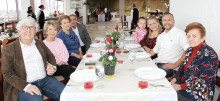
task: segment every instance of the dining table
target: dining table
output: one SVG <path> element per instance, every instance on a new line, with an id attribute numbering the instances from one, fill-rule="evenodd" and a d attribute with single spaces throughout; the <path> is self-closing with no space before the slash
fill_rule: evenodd
<path id="1" fill-rule="evenodd" d="M 154 70 L 158 70 L 158 68 L 150 57 L 151 56 L 143 57 L 142 53 L 146 55 L 144 49 L 136 44 L 135 47 L 126 47 L 128 46 L 132 46 L 134 39 L 131 37 L 125 37 L 122 41 L 116 42 L 119 44 L 119 48 L 122 52 L 114 53 L 118 60 L 122 60 L 124 63 L 117 63 L 115 67 L 115 71 L 114 75 L 101 75 L 103 76 L 97 75 L 99 79 L 90 79 L 93 85 L 92 89 L 84 89 L 85 82 L 90 81 L 87 79 L 78 81 L 72 77 L 71 73 L 70 79 L 66 85 L 61 95 L 60 100 L 63 101 L 177 101 L 177 94 L 176 92 L 164 75 L 161 77 L 157 77 L 153 74 L 147 78 L 142 78 L 136 74 L 138 69 L 139 70 L 143 68 L 148 68 Z M 101 57 L 105 52 L 105 42 L 106 42 L 104 37 L 97 37 L 94 41 L 89 49 L 81 61 L 76 70 L 73 74 L 85 70 L 94 70 L 96 74 L 96 72 L 98 67 L 102 74 L 103 70 L 102 62 L 101 64 L 97 59 L 92 60 L 88 60 L 87 54 L 100 54 Z M 148 87 L 143 89 L 139 87 L 140 81 L 144 81 L 148 83 Z M 136 58 L 133 63 L 129 59 L 131 54 L 135 54 Z M 86 65 L 86 63 L 93 61 L 96 64 Z M 150 71 L 153 73 L 154 71 Z"/>

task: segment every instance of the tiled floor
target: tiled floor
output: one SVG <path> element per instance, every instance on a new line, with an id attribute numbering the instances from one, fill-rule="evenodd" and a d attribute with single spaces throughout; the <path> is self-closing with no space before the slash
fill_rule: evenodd
<path id="1" fill-rule="evenodd" d="M 104 37 L 106 34 L 106 32 L 111 33 L 114 31 L 116 25 L 118 24 L 119 27 L 121 25 L 120 20 L 119 18 L 114 18 L 110 21 L 106 22 L 95 22 L 95 24 L 88 24 L 86 25 L 88 32 L 90 35 L 92 42 L 94 41 L 95 37 Z"/>

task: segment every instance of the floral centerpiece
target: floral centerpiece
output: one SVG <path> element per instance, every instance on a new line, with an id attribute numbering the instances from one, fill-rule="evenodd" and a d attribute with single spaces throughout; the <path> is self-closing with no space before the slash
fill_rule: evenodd
<path id="1" fill-rule="evenodd" d="M 109 34 L 106 35 L 106 41 L 109 41 L 107 42 L 112 43 L 113 41 L 113 44 L 116 44 L 116 41 L 120 38 L 120 34 L 121 33 L 117 32 L 114 31 L 113 33 Z"/>
<path id="2" fill-rule="evenodd" d="M 13 27 L 8 27 L 8 30 L 6 31 L 8 34 L 10 38 L 12 35 L 12 33 L 16 33 L 16 29 Z"/>
<path id="3" fill-rule="evenodd" d="M 107 53 L 109 52 L 113 52 L 113 50 L 109 49 L 110 50 L 106 50 L 106 54 L 105 54 L 101 57 L 100 57 L 99 61 L 102 62 L 102 63 L 104 66 L 105 75 L 114 75 L 115 69 L 115 67 L 117 63 L 117 58 L 114 56 L 110 54 Z"/>

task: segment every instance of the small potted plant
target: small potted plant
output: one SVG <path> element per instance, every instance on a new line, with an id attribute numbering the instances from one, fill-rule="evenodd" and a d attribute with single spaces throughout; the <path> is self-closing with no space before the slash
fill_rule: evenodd
<path id="1" fill-rule="evenodd" d="M 100 57 L 99 61 L 102 62 L 102 63 L 104 67 L 105 76 L 106 75 L 114 75 L 115 71 L 115 67 L 117 63 L 117 58 L 116 57 L 111 55 L 107 53 L 105 54 L 101 57 Z"/>
<path id="2" fill-rule="evenodd" d="M 9 37 L 11 37 L 13 33 L 16 33 L 16 31 L 14 27 L 8 27 L 8 30 L 5 32 L 8 33 Z"/>

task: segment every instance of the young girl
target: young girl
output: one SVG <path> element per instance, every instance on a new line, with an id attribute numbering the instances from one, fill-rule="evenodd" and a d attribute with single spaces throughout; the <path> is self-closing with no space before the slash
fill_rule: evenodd
<path id="1" fill-rule="evenodd" d="M 139 42 L 143 39 L 147 32 L 146 25 L 146 19 L 144 17 L 140 17 L 137 24 L 138 26 L 136 29 L 135 39 L 135 43 L 141 43 Z"/>

